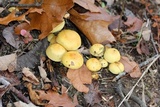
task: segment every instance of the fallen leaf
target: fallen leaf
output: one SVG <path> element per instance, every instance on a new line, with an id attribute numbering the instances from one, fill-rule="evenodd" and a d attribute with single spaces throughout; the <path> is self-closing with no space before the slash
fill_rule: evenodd
<path id="1" fill-rule="evenodd" d="M 100 95 L 99 85 L 97 83 L 93 83 L 89 85 L 89 92 L 86 94 L 84 94 L 84 99 L 85 97 L 86 102 L 92 106 L 95 104 L 99 103 L 102 99 Z"/>
<path id="2" fill-rule="evenodd" d="M 76 107 L 74 106 L 78 105 L 78 103 L 76 99 L 75 98 L 72 102 L 72 99 L 67 95 L 69 94 L 63 92 L 67 92 L 64 90 L 68 90 L 66 88 L 62 86 L 62 94 L 59 94 L 59 93 L 52 90 L 49 90 L 45 92 L 46 91 L 37 90 L 36 92 L 38 93 L 39 97 L 39 98 L 41 101 L 46 100 L 50 101 L 46 104 L 46 107 L 61 107 L 59 106 L 66 107 Z"/>
<path id="3" fill-rule="evenodd" d="M 16 61 L 17 59 L 17 55 L 15 54 L 11 54 L 9 55 L 1 56 L 0 59 L 0 70 L 7 70 L 9 66 L 11 63 Z M 16 65 L 13 67 L 16 68 Z M 14 71 L 14 70 L 13 69 L 13 71 Z"/>
<path id="4" fill-rule="evenodd" d="M 73 70 L 74 69 L 68 69 L 67 76 L 69 79 L 71 83 L 78 91 L 87 93 L 89 90 L 90 89 L 83 84 L 91 84 L 92 80 L 91 71 L 90 72 L 86 66 L 84 64 L 81 68 Z"/>
<path id="5" fill-rule="evenodd" d="M 143 23 L 144 22 L 136 17 L 134 17 L 128 16 L 127 19 L 127 21 L 123 23 L 129 27 L 127 30 L 127 31 L 132 32 L 139 31 L 141 28 Z"/>
<path id="6" fill-rule="evenodd" d="M 40 14 L 36 12 L 29 14 L 28 16 L 30 19 L 30 23 L 25 23 L 27 22 L 22 23 L 15 28 L 15 30 L 16 34 L 20 34 L 20 30 L 23 29 L 27 30 L 28 31 L 35 29 L 40 30 L 41 32 L 40 36 L 39 34 L 39 39 L 43 39 L 47 36 L 48 36 L 52 29 L 62 22 L 63 21 L 63 17 L 66 13 L 73 5 L 73 1 L 71 0 L 44 0 L 41 7 L 41 8 L 45 11 L 41 13 L 43 14 Z M 34 3 L 34 0 L 22 0 L 18 3 L 21 4 L 25 4 Z"/>
<path id="7" fill-rule="evenodd" d="M 149 48 L 147 47 L 149 47 L 147 42 L 145 41 L 143 40 L 145 39 L 141 39 L 136 46 L 137 51 L 140 55 L 141 54 L 149 55 L 150 51 L 149 53 Z"/>
<path id="8" fill-rule="evenodd" d="M 12 46 L 17 49 L 20 47 L 20 43 L 22 46 L 24 44 L 22 40 L 21 39 L 20 41 L 18 36 L 14 34 L 14 29 L 13 31 L 14 27 L 13 29 L 14 26 L 10 27 L 6 27 L 3 31 L 2 33 L 4 38 L 5 38 L 7 43 L 8 43 Z"/>
<path id="9" fill-rule="evenodd" d="M 30 70 L 31 69 L 25 67 L 22 69 L 22 73 L 28 78 L 36 82 L 37 83 L 39 83 L 39 81 L 35 76 Z"/>
<path id="10" fill-rule="evenodd" d="M 93 1 L 89 0 L 74 0 L 74 4 L 75 3 L 90 11 L 93 12 L 100 12 L 100 8 L 98 8 L 95 4 L 94 6 L 94 1 L 92 0 Z"/>
<path id="11" fill-rule="evenodd" d="M 132 78 L 137 78 L 141 76 L 141 74 L 142 74 L 139 66 L 135 61 L 131 60 L 127 57 L 123 56 L 121 56 L 120 62 L 123 63 L 125 71 L 125 72 L 129 73 Z"/>
<path id="12" fill-rule="evenodd" d="M 14 102 L 14 106 L 17 107 L 39 107 L 34 105 L 35 104 L 30 103 L 28 104 L 21 101 L 16 101 L 18 102 Z"/>
<path id="13" fill-rule="evenodd" d="M 40 9 L 38 12 L 36 8 L 29 8 L 29 10 L 23 14 L 19 16 L 16 15 L 16 10 L 12 11 L 9 15 L 3 18 L 0 18 L 0 24 L 7 25 L 12 21 L 24 21 L 28 23 L 31 23 L 26 19 L 26 15 L 28 15 L 30 13 L 39 12 L 44 10 Z"/>
<path id="14" fill-rule="evenodd" d="M 25 15 L 28 13 L 26 13 L 22 15 L 17 17 L 16 15 L 16 11 L 12 11 L 9 15 L 3 18 L 0 18 L 0 24 L 7 25 L 10 23 L 8 22 L 15 21 L 25 21 L 29 23 L 27 19 L 26 21 Z"/>
<path id="15" fill-rule="evenodd" d="M 108 25 L 112 22 L 111 21 L 107 21 L 105 20 L 110 20 L 111 17 L 108 15 L 101 15 L 101 13 L 91 13 L 79 14 L 76 10 L 72 9 L 68 12 L 71 14 L 70 19 L 85 35 L 89 40 L 92 44 L 98 43 L 107 44 L 105 43 L 110 43 L 114 41 L 116 41 L 114 37 L 108 29 Z"/>
<path id="16" fill-rule="evenodd" d="M 0 88 L 0 98 L 2 98 L 2 97 L 8 89 L 10 84 L 12 84 L 8 81 L 7 81 L 5 77 L 0 77 L 0 85 L 1 83 Z"/>
<path id="17" fill-rule="evenodd" d="M 47 78 L 47 74 L 44 68 L 40 66 L 38 66 L 38 67 L 40 74 L 40 75 L 44 81 L 45 82 L 50 82 L 52 81 Z"/>
<path id="18" fill-rule="evenodd" d="M 160 4 L 160 0 L 155 0 L 157 4 Z"/>
<path id="19" fill-rule="evenodd" d="M 41 102 L 40 98 L 36 91 L 32 89 L 32 84 L 31 83 L 27 83 L 26 87 L 28 88 L 29 95 L 32 102 L 37 105 L 45 105 L 45 103 Z"/>
<path id="20" fill-rule="evenodd" d="M 145 22 L 144 24 L 143 22 L 142 29 L 142 36 L 145 41 L 149 41 L 150 40 L 151 32 L 151 31 L 148 25 L 147 26 L 147 22 Z"/>

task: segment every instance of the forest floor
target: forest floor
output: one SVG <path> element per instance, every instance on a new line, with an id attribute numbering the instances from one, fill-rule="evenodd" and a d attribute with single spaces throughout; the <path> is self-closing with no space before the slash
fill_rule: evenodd
<path id="1" fill-rule="evenodd" d="M 13 28 L 20 23 L 16 19 L 8 24 L 0 24 L 0 66 L 1 68 L 5 61 L 13 58 L 16 52 L 16 57 L 17 63 L 16 67 L 10 68 L 9 66 L 6 70 L 0 69 L 0 93 L 1 97 L 0 104 L 4 107 L 25 107 L 29 106 L 33 107 L 37 106 L 48 107 L 71 107 L 75 104 L 79 107 L 160 107 L 160 37 L 160 0 L 120 0 L 113 3 L 106 2 L 110 0 L 94 0 L 98 3 L 100 3 L 102 7 L 106 8 L 107 12 L 113 15 L 120 17 L 118 21 L 114 21 L 109 25 L 109 29 L 116 38 L 116 41 L 106 45 L 118 49 L 122 56 L 126 56 L 128 59 L 133 61 L 133 63 L 128 63 L 132 66 L 138 65 L 139 71 L 134 73 L 134 76 L 129 72 L 125 72 L 125 74 L 119 75 L 115 75 L 109 72 L 108 68 L 104 68 L 97 72 L 99 77 L 98 79 L 92 79 L 91 83 L 86 85 L 90 91 L 86 93 L 78 91 L 74 86 L 70 81 L 67 76 L 68 69 L 60 63 L 52 61 L 45 55 L 46 48 L 50 45 L 46 38 L 40 41 L 38 38 L 41 33 L 41 30 L 31 30 L 30 33 L 34 39 L 24 44 L 24 39 L 20 42 L 16 43 L 20 45 L 21 43 L 24 45 L 16 47 L 14 42 L 14 46 L 11 46 L 11 41 L 5 38 L 11 38 L 11 36 L 3 36 L 12 34 Z M 80 34 L 82 41 L 82 47 L 89 48 L 91 44 L 82 29 L 76 26 L 76 24 L 71 20 L 67 18 L 65 21 L 65 27 L 62 29 L 71 29 L 76 31 Z M 47 77 L 51 82 L 45 82 L 40 75 L 39 70 L 39 66 L 43 67 L 46 72 Z M 25 67 L 34 74 L 35 77 L 31 76 L 24 76 L 23 72 Z M 0 14 L 1 18 L 5 17 L 9 14 L 8 10 L 3 10 Z M 17 101 L 22 101 L 26 104 L 25 106 Z M 84 54 L 84 58 L 91 57 Z M 134 72 L 137 68 L 133 68 L 131 72 Z M 79 10 L 79 7 L 77 8 L 77 3 L 74 8 Z M 135 17 L 130 19 L 130 15 Z M 114 31 L 117 26 L 118 31 Z M 21 14 L 27 11 L 23 10 Z M 63 106 L 63 102 L 68 102 L 66 103 Z M 24 38 L 21 35 L 20 39 Z M 74 103 L 71 103 L 71 98 Z M 7 55 L 14 55 L 9 57 Z M 1 56 L 7 56 L 6 58 Z M 124 23 L 128 21 L 128 23 Z M 32 103 L 32 105 L 28 104 Z M 52 90 L 53 92 L 49 91 Z M 17 104 L 15 102 L 19 103 Z"/>

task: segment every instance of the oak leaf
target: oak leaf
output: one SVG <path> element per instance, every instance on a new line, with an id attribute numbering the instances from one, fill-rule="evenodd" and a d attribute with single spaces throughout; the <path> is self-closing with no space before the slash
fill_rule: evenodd
<path id="1" fill-rule="evenodd" d="M 29 14 L 28 16 L 30 19 L 30 23 L 25 23 L 27 22 L 22 23 L 15 28 L 15 30 L 16 34 L 20 34 L 20 30 L 23 29 L 27 30 L 28 31 L 35 29 L 40 30 L 41 32 L 40 36 L 39 34 L 39 39 L 42 39 L 49 35 L 50 31 L 59 24 L 63 21 L 63 17 L 68 10 L 73 6 L 73 1 L 71 0 L 44 0 L 41 7 L 41 8 L 45 11 L 41 13 L 43 14 L 40 14 L 36 12 Z M 27 4 L 34 3 L 34 0 L 21 0 L 20 3 L 21 4 Z"/>
<path id="2" fill-rule="evenodd" d="M 74 0 L 74 4 L 75 3 L 90 11 L 93 12 L 100 12 L 100 8 L 99 8 L 95 5 L 94 4 L 95 1 L 93 0 Z"/>
<path id="3" fill-rule="evenodd" d="M 110 42 L 116 41 L 114 37 L 110 31 L 109 32 L 108 26 L 112 21 L 112 17 L 105 12 L 102 11 L 98 13 L 99 12 L 95 13 L 89 12 L 81 14 L 76 11 L 77 10 L 72 9 L 68 12 L 71 14 L 70 19 L 85 35 L 89 40 L 92 44 L 99 43 L 105 44 L 108 43 L 112 43 Z"/>
<path id="4" fill-rule="evenodd" d="M 89 88 L 83 84 L 91 84 L 92 80 L 91 74 L 91 70 L 90 72 L 86 66 L 84 64 L 81 68 L 73 70 L 74 69 L 68 69 L 67 76 L 70 80 L 71 83 L 78 91 L 87 93 L 89 90 Z"/>
<path id="5" fill-rule="evenodd" d="M 0 59 L 0 70 L 7 70 L 12 64 L 13 68 L 11 71 L 9 69 L 10 72 L 14 71 L 15 66 L 16 68 L 17 55 L 15 54 L 11 54 L 9 55 L 1 56 Z M 13 63 L 14 63 L 14 64 L 13 65 Z"/>
<path id="6" fill-rule="evenodd" d="M 3 18 L 0 18 L 0 24 L 7 25 L 12 21 L 25 21 L 27 23 L 31 23 L 26 19 L 26 15 L 30 14 L 28 13 L 32 13 L 36 12 L 40 13 L 44 10 L 35 8 L 30 8 L 28 11 L 23 14 L 19 16 L 16 15 L 16 11 L 12 11 L 9 15 Z"/>
<path id="7" fill-rule="evenodd" d="M 78 103 L 78 102 L 76 98 L 75 97 L 72 102 L 72 99 L 67 95 L 69 94 L 65 93 L 67 90 L 66 88 L 62 86 L 62 94 L 60 94 L 52 90 L 48 90 L 47 92 L 40 90 L 35 91 L 37 92 L 39 96 L 39 100 L 44 101 L 42 100 L 46 100 L 50 101 L 44 106 L 47 107 L 61 107 L 59 106 L 64 107 L 74 107 L 79 104 Z"/>
<path id="8" fill-rule="evenodd" d="M 127 30 L 127 31 L 132 32 L 139 31 L 141 28 L 143 24 L 143 21 L 137 18 L 138 17 L 133 17 L 129 16 L 126 18 L 128 18 L 126 22 L 123 23 L 129 27 Z"/>
<path id="9" fill-rule="evenodd" d="M 25 77 L 29 78 L 29 80 L 31 80 L 35 83 L 39 83 L 39 81 L 36 77 L 30 70 L 29 68 L 25 67 L 22 69 L 22 73 L 26 76 Z"/>
<path id="10" fill-rule="evenodd" d="M 121 56 L 120 62 L 123 63 L 125 71 L 125 72 L 129 73 L 132 78 L 137 78 L 141 76 L 142 74 L 139 66 L 135 61 L 131 60 L 127 57 L 123 56 Z"/>

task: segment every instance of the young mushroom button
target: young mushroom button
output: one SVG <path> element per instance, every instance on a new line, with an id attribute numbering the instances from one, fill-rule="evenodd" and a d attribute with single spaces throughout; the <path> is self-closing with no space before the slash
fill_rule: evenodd
<path id="1" fill-rule="evenodd" d="M 109 71 L 114 74 L 118 74 L 124 71 L 124 65 L 120 62 L 113 62 L 115 63 L 111 63 L 109 66 Z"/>
<path id="2" fill-rule="evenodd" d="M 105 50 L 104 57 L 105 60 L 110 63 L 118 62 L 120 59 L 121 58 L 120 53 L 117 49 L 113 48 L 109 48 Z"/>
<path id="3" fill-rule="evenodd" d="M 100 70 L 101 68 L 101 64 L 97 58 L 91 58 L 87 60 L 86 63 L 87 68 L 91 71 L 94 71 L 95 72 Z"/>

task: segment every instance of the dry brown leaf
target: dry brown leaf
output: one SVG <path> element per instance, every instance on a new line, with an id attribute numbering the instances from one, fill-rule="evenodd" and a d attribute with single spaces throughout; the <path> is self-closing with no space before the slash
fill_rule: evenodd
<path id="1" fill-rule="evenodd" d="M 100 8 L 98 8 L 95 4 L 94 6 L 94 1 L 88 0 L 74 0 L 74 3 L 76 3 L 82 7 L 92 12 L 100 12 Z"/>
<path id="2" fill-rule="evenodd" d="M 26 21 L 28 24 L 29 22 L 26 18 L 26 16 L 27 14 L 36 12 L 40 13 L 44 10 L 35 8 L 30 8 L 28 11 L 23 14 L 19 16 L 16 15 L 16 11 L 12 11 L 9 15 L 3 18 L 0 18 L 0 24 L 7 25 L 8 25 L 9 22 L 14 21 Z"/>
<path id="3" fill-rule="evenodd" d="M 31 83 L 27 83 L 27 85 L 26 85 L 28 89 L 29 95 L 32 102 L 37 105 L 45 105 L 45 103 L 42 103 L 39 96 L 36 92 L 36 91 L 32 89 L 32 84 Z"/>
<path id="4" fill-rule="evenodd" d="M 89 84 L 89 89 L 90 89 L 88 93 L 86 94 L 84 94 L 84 99 L 85 97 L 86 102 L 92 106 L 94 106 L 94 104 L 100 103 L 100 102 L 102 99 L 100 95 L 101 95 L 99 88 L 99 84 L 97 82 L 93 82 L 90 86 Z"/>
<path id="5" fill-rule="evenodd" d="M 141 39 L 138 43 L 136 47 L 138 53 L 140 54 L 144 54 L 149 55 L 149 48 L 147 47 L 149 47 L 147 43 L 145 43 L 147 42 L 143 40 L 145 39 Z"/>
<path id="6" fill-rule="evenodd" d="M 47 107 L 61 107 L 59 106 L 64 107 L 76 107 L 74 106 L 78 105 L 78 103 L 77 99 L 74 99 L 72 102 L 72 99 L 67 95 L 69 94 L 63 92 L 67 92 L 64 90 L 68 90 L 66 88 L 62 86 L 62 94 L 60 94 L 52 90 L 48 90 L 47 92 L 39 90 L 35 91 L 37 92 L 39 96 L 39 100 L 44 101 L 42 100 L 46 100 L 50 101 L 44 106 Z"/>
<path id="7" fill-rule="evenodd" d="M 38 67 L 40 74 L 40 75 L 44 81 L 45 82 L 50 82 L 52 81 L 48 79 L 47 74 L 44 68 L 40 66 L 38 66 Z"/>
<path id="8" fill-rule="evenodd" d="M 39 81 L 35 76 L 30 70 L 30 69 L 25 67 L 22 69 L 22 73 L 28 78 L 30 79 L 28 80 L 32 80 L 36 82 L 34 83 L 38 83 Z"/>
<path id="9" fill-rule="evenodd" d="M 91 74 L 91 70 L 90 72 L 87 67 L 84 65 L 80 68 L 75 70 L 71 69 L 68 69 L 67 76 L 70 80 L 71 84 L 73 84 L 73 85 L 78 91 L 87 93 L 89 90 L 90 89 L 83 84 L 91 84 L 92 80 Z"/>
<path id="10" fill-rule="evenodd" d="M 21 24 L 16 27 L 15 32 L 18 34 L 20 34 L 20 30 L 23 29 L 30 31 L 31 30 L 36 29 L 41 31 L 41 34 L 39 35 L 39 39 L 42 39 L 49 35 L 50 31 L 56 26 L 63 21 L 63 17 L 68 10 L 73 6 L 73 1 L 71 0 L 44 0 L 42 4 L 42 6 L 41 6 L 44 11 L 43 13 L 42 11 L 42 14 L 37 13 L 37 12 L 29 14 L 28 16 L 31 20 L 30 19 L 30 24 L 26 23 L 26 22 Z M 21 0 L 20 3 L 21 4 L 25 4 L 34 3 L 34 0 Z"/>
<path id="11" fill-rule="evenodd" d="M 97 13 L 93 14 L 95 13 L 90 13 L 80 14 L 76 11 L 73 9 L 72 9 L 69 11 L 71 15 L 70 20 L 82 31 L 92 44 L 99 43 L 105 44 L 106 43 L 110 43 L 114 41 L 116 41 L 114 37 L 108 29 L 108 25 L 111 23 L 111 20 L 110 19 L 107 19 L 109 17 L 110 18 L 112 18 L 108 15 L 106 15 L 103 13 L 104 14 L 99 13 L 99 14 Z M 105 17 L 107 18 L 105 19 L 110 20 L 110 21 L 109 21 L 103 20 L 104 18 Z M 105 16 L 103 17 L 100 16 Z"/>
<path id="12" fill-rule="evenodd" d="M 126 22 L 123 23 L 129 27 L 129 28 L 126 30 L 130 32 L 139 31 L 141 28 L 143 23 L 144 22 L 136 17 L 127 16 L 129 17 L 126 18 L 128 18 Z"/>
<path id="13" fill-rule="evenodd" d="M 136 78 L 140 77 L 142 73 L 141 72 L 139 65 L 134 61 L 129 59 L 128 57 L 122 56 L 121 55 L 121 59 L 120 62 L 123 63 L 125 70 L 125 72 L 129 73 L 132 78 Z"/>
<path id="14" fill-rule="evenodd" d="M 14 62 L 15 63 L 17 59 L 17 55 L 15 54 L 11 54 L 9 55 L 1 56 L 0 59 L 0 70 L 7 70 L 9 66 L 10 65 Z M 14 69 L 16 66 L 17 65 L 14 66 L 13 64 L 13 69 L 10 71 L 14 71 Z"/>
<path id="15" fill-rule="evenodd" d="M 21 101 L 16 101 L 18 102 L 14 102 L 15 107 L 39 107 L 34 105 L 35 104 L 30 103 L 28 104 Z"/>

